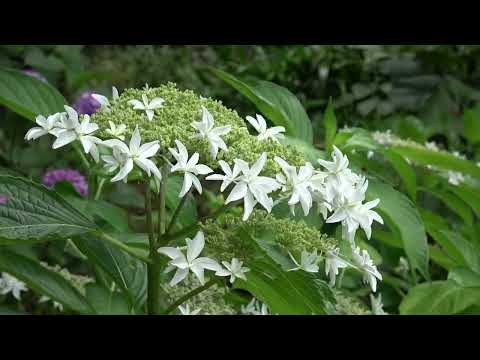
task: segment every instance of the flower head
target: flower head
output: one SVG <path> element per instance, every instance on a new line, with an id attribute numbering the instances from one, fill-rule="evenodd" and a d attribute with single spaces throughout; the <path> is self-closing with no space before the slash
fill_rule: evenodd
<path id="1" fill-rule="evenodd" d="M 265 140 L 269 138 L 277 142 L 285 136 L 281 133 L 285 133 L 285 129 L 283 126 L 279 126 L 268 128 L 265 120 L 262 115 L 256 114 L 256 119 L 250 116 L 247 116 L 246 119 L 255 129 L 258 133 L 257 139 L 260 141 Z"/>
<path id="2" fill-rule="evenodd" d="M 361 251 L 359 247 L 353 249 L 352 255 L 354 264 L 363 274 L 363 281 L 371 286 L 373 292 L 377 291 L 376 290 L 377 280 L 382 280 L 382 275 L 377 269 L 366 250 Z"/>
<path id="3" fill-rule="evenodd" d="M 28 290 L 24 282 L 21 281 L 7 273 L 3 272 L 0 281 L 0 294 L 5 295 L 11 292 L 15 299 L 20 300 L 21 298 L 21 292 L 24 291 L 24 292 Z"/>
<path id="4" fill-rule="evenodd" d="M 243 267 L 243 262 L 236 258 L 232 258 L 231 263 L 225 262 L 227 261 L 222 261 L 222 263 L 225 268 L 222 268 L 215 273 L 215 275 L 220 276 L 230 276 L 230 283 L 234 282 L 237 277 L 241 279 L 246 280 L 245 273 L 251 270 L 247 267 Z"/>
<path id="5" fill-rule="evenodd" d="M 289 255 L 293 262 L 295 263 L 296 267 L 289 270 L 290 271 L 302 270 L 306 272 L 314 273 L 318 272 L 319 268 L 317 264 L 316 263 L 318 259 L 318 256 L 316 248 L 312 253 L 310 253 L 302 249 L 300 263 L 297 262 L 297 261 L 289 251 Z"/>
<path id="6" fill-rule="evenodd" d="M 115 138 L 117 138 L 123 141 L 125 140 L 125 138 L 124 134 L 126 130 L 126 125 L 122 124 L 116 125 L 111 121 L 109 121 L 109 124 L 110 128 L 105 130 L 107 133 Z"/>
<path id="7" fill-rule="evenodd" d="M 111 106 L 110 102 L 107 97 L 99 94 L 91 94 L 92 98 L 100 105 L 100 109 L 108 111 L 110 111 L 110 106 Z M 113 85 L 112 90 L 112 100 L 115 101 L 119 98 L 119 94 L 117 89 Z"/>
<path id="8" fill-rule="evenodd" d="M 267 305 L 264 303 L 262 303 L 255 298 L 252 298 L 252 299 L 246 306 L 244 305 L 241 306 L 241 314 L 244 315 L 270 315 Z"/>
<path id="9" fill-rule="evenodd" d="M 34 127 L 29 130 L 25 135 L 25 139 L 28 140 L 36 139 L 44 135 L 49 134 L 54 134 L 54 129 L 59 121 L 61 117 L 61 113 L 55 113 L 57 114 L 50 115 L 46 118 L 42 115 L 38 115 L 36 118 L 36 122 L 40 127 Z"/>
<path id="10" fill-rule="evenodd" d="M 327 252 L 325 259 L 325 273 L 329 276 L 330 280 L 330 284 L 332 287 L 335 283 L 336 277 L 339 273 L 338 269 L 345 268 L 348 266 L 348 263 L 339 257 L 339 249 L 335 247 L 335 249 Z"/>
<path id="11" fill-rule="evenodd" d="M 179 197 L 183 197 L 189 191 L 193 184 L 199 193 L 202 194 L 202 187 L 197 175 L 204 175 L 213 172 L 213 170 L 207 166 L 202 164 L 198 164 L 199 158 L 199 153 L 194 153 L 189 159 L 187 150 L 183 143 L 177 140 L 175 140 L 177 149 L 169 148 L 169 150 L 177 162 L 171 169 L 171 172 L 184 172 L 184 179 L 182 188 Z"/>
<path id="12" fill-rule="evenodd" d="M 43 184 L 48 187 L 52 187 L 58 182 L 65 181 L 71 183 L 77 192 L 83 197 L 87 196 L 88 192 L 88 183 L 85 177 L 76 170 L 72 169 L 53 169 L 55 170 L 50 170 L 45 173 L 42 179 Z"/>
<path id="13" fill-rule="evenodd" d="M 165 272 L 169 272 L 177 268 L 176 272 L 170 283 L 171 287 L 184 280 L 188 275 L 191 270 L 198 279 L 202 285 L 205 283 L 204 276 L 204 270 L 219 271 L 221 268 L 219 264 L 214 260 L 207 257 L 199 257 L 205 245 L 204 235 L 202 231 L 199 231 L 193 239 L 186 238 L 187 250 L 186 256 L 179 248 L 169 247 L 160 247 L 158 250 L 159 253 L 167 256 L 171 259 Z"/>
<path id="14" fill-rule="evenodd" d="M 203 105 L 202 107 L 202 120 L 199 122 L 193 122 L 192 125 L 200 133 L 196 137 L 204 138 L 208 141 L 209 145 L 210 152 L 213 159 L 216 159 L 218 152 L 218 148 L 228 152 L 227 146 L 221 136 L 225 135 L 230 132 L 231 126 L 214 127 L 214 118 Z"/>
<path id="15" fill-rule="evenodd" d="M 129 102 L 132 106 L 133 104 L 133 109 L 138 110 L 145 111 L 146 114 L 149 121 L 153 121 L 152 120 L 154 116 L 154 110 L 161 107 L 164 101 L 164 99 L 157 97 L 149 101 L 147 95 L 143 93 L 142 98 L 142 102 L 138 100 L 130 100 Z"/>
<path id="16" fill-rule="evenodd" d="M 81 114 L 86 114 L 91 115 L 101 108 L 101 103 L 95 98 L 94 94 L 90 91 L 86 91 L 81 94 L 73 106 L 78 113 Z"/>
<path id="17" fill-rule="evenodd" d="M 373 315 L 388 315 L 383 309 L 382 297 L 379 293 L 377 298 L 375 298 L 373 294 L 370 294 L 371 307 Z"/>
<path id="18" fill-rule="evenodd" d="M 215 180 L 222 181 L 221 187 L 219 188 L 222 193 L 231 183 L 235 182 L 240 175 L 241 170 L 237 162 L 231 170 L 230 166 L 225 161 L 221 160 L 218 163 L 223 171 L 225 175 L 219 174 L 213 174 L 206 177 L 206 180 Z"/>
<path id="19" fill-rule="evenodd" d="M 201 310 L 200 308 L 193 310 L 191 310 L 189 304 L 187 304 L 184 306 L 180 305 L 178 308 L 180 311 L 181 315 L 198 315 Z"/>

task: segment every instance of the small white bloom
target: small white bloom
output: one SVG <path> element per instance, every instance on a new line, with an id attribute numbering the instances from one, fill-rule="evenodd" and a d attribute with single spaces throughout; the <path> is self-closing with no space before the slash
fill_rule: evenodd
<path id="1" fill-rule="evenodd" d="M 247 280 L 245 274 L 246 272 L 250 271 L 250 269 L 246 267 L 242 267 L 243 263 L 243 262 L 236 258 L 232 258 L 231 263 L 225 261 L 221 261 L 225 268 L 222 268 L 215 273 L 215 275 L 220 276 L 230 276 L 230 283 L 234 282 L 237 277 L 246 281 Z"/>
<path id="2" fill-rule="evenodd" d="M 378 294 L 378 296 L 376 299 L 373 294 L 370 294 L 371 306 L 372 311 L 373 315 L 389 315 L 383 310 L 383 306 L 381 294 Z"/>
<path id="3" fill-rule="evenodd" d="M 187 248 L 187 255 L 185 256 L 179 248 L 169 247 L 162 247 L 158 249 L 158 252 L 167 256 L 171 259 L 165 272 L 169 272 L 174 269 L 177 268 L 176 272 L 170 283 L 171 287 L 185 279 L 188 275 L 190 270 L 196 275 L 202 285 L 205 283 L 204 276 L 204 269 L 215 271 L 219 271 L 221 267 L 216 261 L 207 257 L 198 257 L 202 251 L 205 244 L 203 232 L 199 230 L 193 240 L 186 238 Z"/>
<path id="4" fill-rule="evenodd" d="M 425 145 L 426 148 L 434 151 L 439 151 L 439 148 L 435 142 L 426 142 Z"/>
<path id="5" fill-rule="evenodd" d="M 188 152 L 183 143 L 178 140 L 174 140 L 178 149 L 169 148 L 170 152 L 178 162 L 171 168 L 171 172 L 184 172 L 184 178 L 183 185 L 179 196 L 181 199 L 190 189 L 193 184 L 199 193 L 202 194 L 202 187 L 197 175 L 205 175 L 214 171 L 207 166 L 202 164 L 198 164 L 199 159 L 199 155 L 196 151 L 189 160 L 188 156 Z"/>
<path id="6" fill-rule="evenodd" d="M 201 138 L 206 138 L 209 144 L 210 150 L 211 155 L 213 159 L 216 159 L 219 148 L 225 151 L 229 151 L 228 150 L 227 146 L 221 136 L 228 134 L 231 130 L 231 126 L 214 127 L 214 117 L 210 114 L 206 108 L 202 106 L 202 120 L 199 122 L 193 122 L 192 125 L 199 133 L 197 136 Z"/>
<path id="7" fill-rule="evenodd" d="M 5 295 L 12 292 L 13 297 L 18 300 L 21 300 L 21 293 L 22 291 L 26 292 L 28 290 L 25 283 L 21 281 L 7 273 L 3 272 L 0 281 L 0 294 Z"/>
<path id="8" fill-rule="evenodd" d="M 254 298 L 252 298 L 252 299 L 246 306 L 242 305 L 241 308 L 241 314 L 246 315 L 270 315 L 268 308 L 266 304 L 261 302 Z"/>
<path id="9" fill-rule="evenodd" d="M 370 256 L 366 250 L 362 250 L 360 254 L 360 249 L 361 248 L 357 247 L 353 249 L 352 255 L 354 264 L 357 268 L 359 270 L 363 273 L 363 279 L 364 283 L 368 283 L 371 287 L 373 292 L 376 292 L 377 279 L 382 281 L 382 275 L 377 269 L 370 257 Z"/>
<path id="10" fill-rule="evenodd" d="M 107 131 L 106 132 L 112 136 L 119 139 L 123 141 L 125 140 L 125 138 L 124 134 L 126 130 L 126 126 L 125 124 L 121 124 L 117 126 L 111 121 L 109 121 L 109 124 L 110 128 L 105 130 Z"/>
<path id="11" fill-rule="evenodd" d="M 222 193 L 229 185 L 237 180 L 240 174 L 241 170 L 238 164 L 236 162 L 232 171 L 231 167 L 225 161 L 221 160 L 218 163 L 222 169 L 225 175 L 217 174 L 213 174 L 206 177 L 206 180 L 215 180 L 222 181 L 221 187 L 219 188 Z"/>
<path id="12" fill-rule="evenodd" d="M 120 167 L 120 171 L 110 180 L 113 182 L 125 179 L 132 170 L 135 164 L 148 174 L 148 176 L 154 175 L 156 179 L 161 180 L 161 173 L 153 161 L 149 159 L 157 153 L 160 148 L 159 141 L 154 141 L 141 145 L 141 138 L 138 126 L 136 126 L 131 138 L 128 146 L 122 141 L 115 139 L 104 141 L 103 144 L 113 149 L 113 156 L 102 156 L 102 160 L 107 164 L 105 166 L 110 173 Z"/>
<path id="13" fill-rule="evenodd" d="M 370 149 L 367 153 L 367 159 L 371 159 L 374 155 L 374 152 L 371 150 Z"/>
<path id="14" fill-rule="evenodd" d="M 90 154 L 94 158 L 95 162 L 99 162 L 99 153 L 97 145 L 103 142 L 100 139 L 91 135 L 99 129 L 98 125 L 94 123 L 90 123 L 90 116 L 87 114 L 83 115 L 83 119 L 81 123 L 79 121 L 79 117 L 77 111 L 69 106 L 65 105 L 66 115 L 62 114 L 59 122 L 57 123 L 58 129 L 54 129 L 54 134 L 57 138 L 52 146 L 53 149 L 57 149 L 78 140 L 80 141 L 85 152 Z"/>
<path id="15" fill-rule="evenodd" d="M 326 275 L 330 277 L 330 285 L 333 286 L 335 285 L 336 277 L 339 273 L 339 269 L 348 267 L 348 263 L 344 260 L 340 258 L 339 253 L 339 248 L 335 248 L 335 249 L 327 252 L 325 259 L 325 271 Z"/>
<path id="16" fill-rule="evenodd" d="M 107 97 L 104 96 L 99 94 L 94 94 L 90 95 L 101 105 L 101 110 L 103 110 L 110 111 L 110 107 L 111 105 Z M 119 98 L 119 94 L 117 89 L 113 85 L 112 90 L 112 100 L 114 101 L 118 99 Z"/>
<path id="17" fill-rule="evenodd" d="M 164 99 L 157 97 L 149 101 L 145 93 L 144 95 L 143 93 L 142 98 L 143 104 L 141 101 L 137 100 L 131 100 L 130 99 L 129 104 L 133 105 L 133 109 L 138 110 L 145 111 L 148 119 L 151 122 L 154 116 L 154 110 L 161 107 L 164 102 Z"/>
<path id="18" fill-rule="evenodd" d="M 270 213 L 273 206 L 273 199 L 267 195 L 281 186 L 276 180 L 268 177 L 258 176 L 262 170 L 267 160 L 267 154 L 263 152 L 259 159 L 250 167 L 244 160 L 235 159 L 235 164 L 239 167 L 243 174 L 238 179 L 236 184 L 225 201 L 225 204 L 242 199 L 244 200 L 244 211 L 243 220 L 246 221 L 252 212 L 256 204 L 259 203 Z"/>
<path id="19" fill-rule="evenodd" d="M 181 315 L 198 315 L 201 310 L 201 308 L 196 309 L 194 310 L 190 310 L 190 308 L 189 304 L 186 304 L 184 308 L 181 304 L 178 308 L 180 311 Z"/>
<path id="20" fill-rule="evenodd" d="M 457 186 L 464 182 L 465 180 L 465 178 L 463 174 L 459 172 L 449 171 L 448 172 L 448 182 L 453 185 Z"/>
<path id="21" fill-rule="evenodd" d="M 319 266 L 316 264 L 318 259 L 317 250 L 314 250 L 314 252 L 310 253 L 304 250 L 301 252 L 301 256 L 300 263 L 297 262 L 293 255 L 289 252 L 289 255 L 294 263 L 295 263 L 296 267 L 288 270 L 289 271 L 303 270 L 303 271 L 311 273 L 317 273 L 319 270 Z"/>
<path id="22" fill-rule="evenodd" d="M 58 311 L 63 312 L 63 308 L 64 309 L 62 304 L 58 302 L 54 301 L 53 302 L 53 307 L 58 310 Z M 44 295 L 39 299 L 39 303 L 42 303 L 51 301 L 51 300 L 48 296 Z"/>
<path id="23" fill-rule="evenodd" d="M 265 140 L 269 138 L 277 142 L 285 136 L 281 133 L 285 133 L 285 128 L 282 126 L 277 126 L 267 129 L 267 125 L 265 120 L 262 115 L 256 114 L 256 119 L 250 116 L 247 116 L 246 119 L 255 129 L 259 133 L 257 137 L 259 141 Z"/>
<path id="24" fill-rule="evenodd" d="M 36 139 L 44 135 L 49 134 L 53 134 L 52 132 L 56 126 L 61 117 L 61 113 L 55 113 L 57 114 L 50 115 L 46 118 L 42 115 L 38 115 L 36 118 L 36 122 L 40 127 L 33 127 L 26 133 L 25 138 L 28 142 L 28 140 Z"/>

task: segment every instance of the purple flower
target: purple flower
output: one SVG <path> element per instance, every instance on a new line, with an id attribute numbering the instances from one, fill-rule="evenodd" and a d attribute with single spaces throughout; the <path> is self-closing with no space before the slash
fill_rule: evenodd
<path id="1" fill-rule="evenodd" d="M 46 78 L 40 73 L 32 69 L 25 69 L 21 71 L 23 72 L 23 73 L 39 80 L 46 83 L 48 82 Z"/>
<path id="2" fill-rule="evenodd" d="M 93 92 L 89 91 L 85 91 L 87 92 L 82 93 L 74 105 L 75 110 L 81 114 L 86 114 L 91 115 L 97 111 L 101 106 L 101 104 L 96 100 L 92 97 Z"/>
<path id="3" fill-rule="evenodd" d="M 5 195 L 0 195 L 0 204 L 2 204 L 3 205 L 8 203 L 9 199 L 9 197 Z"/>
<path id="4" fill-rule="evenodd" d="M 84 176 L 80 174 L 77 170 L 69 169 L 53 169 L 55 170 L 50 170 L 45 173 L 42 180 L 43 184 L 48 187 L 53 187 L 57 182 L 64 181 L 70 182 L 81 196 L 86 197 L 88 193 L 88 184 Z"/>

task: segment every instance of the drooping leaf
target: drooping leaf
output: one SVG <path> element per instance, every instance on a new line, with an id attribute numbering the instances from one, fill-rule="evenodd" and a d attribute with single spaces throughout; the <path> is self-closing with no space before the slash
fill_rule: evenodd
<path id="1" fill-rule="evenodd" d="M 58 112 L 64 111 L 63 106 L 67 103 L 65 99 L 55 88 L 50 85 L 16 70 L 4 68 L 0 68 L 0 103 L 15 112 L 33 121 L 39 113 L 44 116 Z"/>
<path id="2" fill-rule="evenodd" d="M 15 253 L 3 246 L 0 252 L 0 270 L 9 273 L 27 284 L 28 287 L 43 295 L 45 295 L 74 311 L 83 314 L 89 314 L 93 313 L 92 307 L 82 294 L 69 282 L 59 274 L 48 269 L 43 266 L 36 261 Z"/>
<path id="3" fill-rule="evenodd" d="M 308 116 L 300 102 L 290 91 L 285 88 L 270 82 L 256 79 L 241 80 L 221 70 L 212 68 L 211 71 L 217 76 L 238 91 L 247 98 L 270 120 L 276 125 L 285 127 L 287 135 L 300 139 L 310 144 L 313 142 L 313 134 L 312 125 Z"/>
<path id="4" fill-rule="evenodd" d="M 0 237 L 21 241 L 28 240 L 44 240 L 65 238 L 94 230 L 96 226 L 83 214 L 77 210 L 56 193 L 41 185 L 24 178 L 8 176 L 0 176 L 0 195 L 6 197 L 3 204 L 0 204 Z"/>

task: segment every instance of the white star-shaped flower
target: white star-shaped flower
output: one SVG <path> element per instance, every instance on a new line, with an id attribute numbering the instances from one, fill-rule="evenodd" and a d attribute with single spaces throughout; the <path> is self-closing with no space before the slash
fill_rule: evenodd
<path id="1" fill-rule="evenodd" d="M 53 307 L 62 313 L 64 308 L 62 304 L 56 301 L 53 301 Z M 42 303 L 51 301 L 51 299 L 47 296 L 43 295 L 39 300 L 39 303 Z"/>
<path id="2" fill-rule="evenodd" d="M 229 263 L 226 261 L 221 261 L 225 268 L 222 268 L 215 273 L 215 275 L 220 276 L 230 276 L 230 283 L 234 282 L 237 277 L 246 281 L 245 273 L 251 270 L 246 267 L 242 267 L 243 262 L 236 258 L 232 258 L 231 263 Z"/>
<path id="3" fill-rule="evenodd" d="M 265 140 L 269 138 L 277 142 L 285 136 L 281 133 L 285 133 L 285 128 L 282 126 L 277 126 L 268 128 L 265 120 L 262 115 L 256 114 L 256 119 L 250 116 L 247 116 L 246 119 L 255 129 L 258 133 L 257 139 L 260 141 Z"/>
<path id="4" fill-rule="evenodd" d="M 225 151 L 229 151 L 228 150 L 227 146 L 221 136 L 225 135 L 230 132 L 231 126 L 214 127 L 214 117 L 210 114 L 206 108 L 202 106 L 202 120 L 199 122 L 193 122 L 192 126 L 199 131 L 198 137 L 207 139 L 209 146 L 211 155 L 213 159 L 216 159 L 219 148 Z"/>
<path id="5" fill-rule="evenodd" d="M 110 102 L 107 97 L 99 94 L 94 94 L 90 95 L 101 105 L 101 110 L 105 110 L 110 111 L 110 106 L 111 106 Z M 113 85 L 112 90 L 112 100 L 114 101 L 118 99 L 119 98 L 119 94 L 117 89 Z"/>
<path id="6" fill-rule="evenodd" d="M 171 168 L 171 172 L 184 172 L 184 178 L 183 185 L 179 196 L 181 199 L 190 189 L 193 184 L 199 193 L 202 194 L 202 187 L 197 175 L 205 175 L 214 171 L 207 166 L 202 164 L 198 164 L 199 159 L 199 155 L 196 151 L 189 160 L 188 156 L 188 152 L 183 143 L 178 140 L 174 140 L 178 149 L 169 148 L 170 152 L 178 162 Z"/>
<path id="7" fill-rule="evenodd" d="M 370 257 L 370 256 L 366 250 L 361 251 L 359 247 L 353 248 L 352 256 L 354 264 L 357 268 L 359 270 L 363 273 L 363 279 L 364 283 L 368 283 L 371 287 L 373 292 L 377 291 L 376 290 L 377 280 L 382 280 L 382 275 L 377 269 Z"/>
<path id="8" fill-rule="evenodd" d="M 242 305 L 241 308 L 241 314 L 246 315 L 270 315 L 267 305 L 264 303 L 262 303 L 255 298 L 252 298 L 252 299 L 246 306 Z"/>
<path id="9" fill-rule="evenodd" d="M 120 170 L 115 177 L 111 179 L 112 182 L 119 181 L 127 178 L 128 174 L 132 171 L 135 164 L 147 173 L 148 177 L 152 174 L 160 181 L 162 177 L 159 170 L 153 161 L 149 159 L 149 158 L 154 156 L 160 148 L 159 141 L 154 141 L 141 145 L 141 138 L 138 126 L 136 126 L 131 138 L 128 146 L 122 141 L 115 139 L 104 141 L 103 144 L 113 149 L 113 156 L 108 155 L 102 156 L 102 160 L 106 163 L 106 167 L 110 173 L 120 167 Z"/>
<path id="10" fill-rule="evenodd" d="M 137 100 L 131 100 L 130 99 L 129 104 L 133 105 L 133 109 L 138 110 L 145 111 L 148 119 L 151 122 L 154 116 L 154 110 L 161 107 L 164 102 L 164 99 L 157 97 L 149 101 L 146 94 L 142 94 L 142 98 L 143 104 L 141 101 Z"/>
<path id="11" fill-rule="evenodd" d="M 338 269 L 344 268 L 348 267 L 348 263 L 344 260 L 339 257 L 339 248 L 335 248 L 335 249 L 327 252 L 325 258 L 325 271 L 326 275 L 330 277 L 330 285 L 333 286 L 335 285 L 336 276 L 337 276 L 339 272 Z"/>
<path id="12" fill-rule="evenodd" d="M 204 276 L 204 269 L 215 271 L 221 270 L 221 266 L 213 259 L 206 257 L 198 257 L 202 251 L 205 244 L 203 232 L 199 230 L 193 240 L 186 238 L 187 248 L 187 255 L 185 256 L 179 248 L 169 247 L 162 247 L 158 249 L 158 252 L 167 256 L 171 259 L 165 272 L 169 272 L 177 268 L 176 272 L 170 283 L 171 287 L 184 280 L 188 275 L 190 270 L 194 273 L 202 285 L 205 283 Z"/>
<path id="13" fill-rule="evenodd" d="M 318 250 L 314 250 L 311 254 L 305 250 L 304 249 L 301 253 L 301 258 L 299 264 L 297 261 L 291 253 L 289 251 L 289 255 L 294 263 L 295 263 L 296 267 L 288 270 L 289 271 L 293 271 L 302 270 L 306 272 L 312 273 L 316 273 L 320 270 L 319 269 L 318 265 L 316 263 L 318 258 L 317 251 Z"/>
<path id="14" fill-rule="evenodd" d="M 464 182 L 465 180 L 465 178 L 463 174 L 459 172 L 450 171 L 449 170 L 447 174 L 448 176 L 448 182 L 453 185 L 457 186 Z"/>
<path id="15" fill-rule="evenodd" d="M 99 153 L 97 145 L 103 142 L 100 139 L 91 135 L 99 129 L 98 125 L 94 123 L 90 123 L 90 116 L 87 114 L 83 115 L 83 119 L 81 123 L 79 121 L 79 117 L 77 111 L 69 106 L 65 105 L 66 115 L 61 113 L 61 117 L 57 125 L 58 129 L 53 129 L 52 132 L 57 138 L 52 146 L 53 149 L 57 149 L 78 140 L 80 141 L 85 152 L 90 154 L 94 158 L 95 162 L 99 162 Z"/>
<path id="16" fill-rule="evenodd" d="M 313 166 L 308 161 L 305 165 L 300 167 L 298 173 L 295 166 L 291 166 L 285 161 L 279 157 L 275 157 L 275 161 L 279 164 L 284 174 L 277 174 L 276 177 L 278 183 L 282 185 L 282 191 L 285 192 L 291 193 L 291 196 L 288 202 L 293 215 L 295 215 L 295 205 L 300 203 L 302 207 L 305 216 L 307 216 L 313 203 L 312 192 L 319 189 L 323 184 L 324 178 L 328 175 L 318 172 L 314 172 Z"/>
<path id="17" fill-rule="evenodd" d="M 125 140 L 125 138 L 124 134 L 126 130 L 126 125 L 124 124 L 114 125 L 116 124 L 111 121 L 109 121 L 109 124 L 110 128 L 105 130 L 107 131 L 106 132 L 112 136 L 119 139 L 123 141 Z"/>
<path id="18" fill-rule="evenodd" d="M 246 221 L 252 212 L 256 204 L 259 203 L 270 213 L 273 206 L 273 199 L 267 195 L 281 187 L 280 184 L 274 179 L 268 177 L 260 176 L 259 175 L 265 165 L 267 158 L 267 154 L 263 152 L 259 159 L 251 167 L 244 161 L 239 159 L 235 159 L 235 165 L 239 167 L 242 173 L 238 178 L 235 185 L 226 200 L 225 204 L 242 199 L 244 200 L 244 211 L 243 220 Z"/>
<path id="19" fill-rule="evenodd" d="M 376 299 L 373 294 L 370 294 L 371 306 L 372 311 L 373 315 L 387 315 L 389 314 L 385 312 L 383 308 L 382 298 L 381 294 L 378 294 L 378 296 Z"/>
<path id="20" fill-rule="evenodd" d="M 13 297 L 18 300 L 21 300 L 21 292 L 24 291 L 24 292 L 28 290 L 25 283 L 21 281 L 7 273 L 2 273 L 2 277 L 0 279 L 0 294 L 5 295 L 12 292 Z"/>
<path id="21" fill-rule="evenodd" d="M 213 174 L 206 177 L 206 180 L 213 180 L 222 181 L 220 189 L 221 193 L 232 183 L 236 181 L 240 174 L 241 170 L 237 163 L 234 164 L 233 171 L 230 167 L 225 161 L 221 160 L 218 163 L 222 169 L 225 175 L 219 174 Z"/>
<path id="22" fill-rule="evenodd" d="M 180 311 L 181 315 L 198 315 L 201 310 L 201 308 L 195 309 L 196 310 L 191 310 L 189 304 L 187 304 L 184 306 L 180 305 L 178 308 Z"/>
<path id="23" fill-rule="evenodd" d="M 40 127 L 34 127 L 29 130 L 25 135 L 25 139 L 28 140 L 36 139 L 44 135 L 49 134 L 53 134 L 52 131 L 56 126 L 61 117 L 61 113 L 55 113 L 57 114 L 50 115 L 46 118 L 42 115 L 38 115 L 36 118 L 36 122 Z"/>

